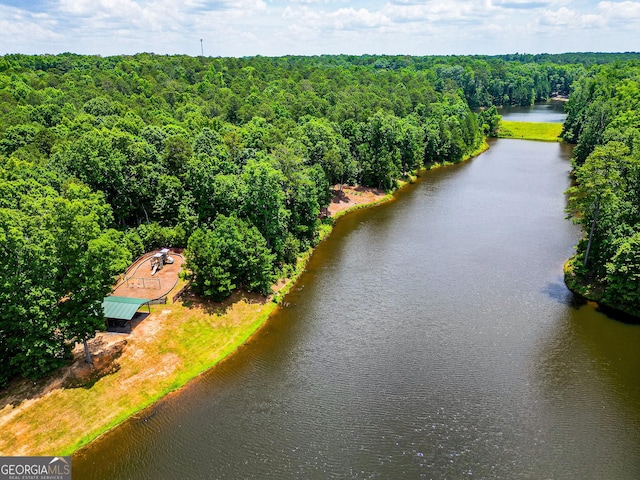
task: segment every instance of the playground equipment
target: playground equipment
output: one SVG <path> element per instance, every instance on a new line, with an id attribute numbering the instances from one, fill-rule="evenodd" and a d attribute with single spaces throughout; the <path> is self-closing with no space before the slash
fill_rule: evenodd
<path id="1" fill-rule="evenodd" d="M 127 288 L 155 289 L 161 289 L 161 280 L 158 278 L 130 277 L 132 278 L 127 278 L 125 283 Z"/>
<path id="2" fill-rule="evenodd" d="M 165 264 L 174 264 L 174 259 L 168 255 L 169 251 L 168 247 L 159 251 L 161 252 L 156 253 L 152 256 L 150 260 L 151 268 L 151 276 L 155 275 L 156 272 L 162 269 Z"/>

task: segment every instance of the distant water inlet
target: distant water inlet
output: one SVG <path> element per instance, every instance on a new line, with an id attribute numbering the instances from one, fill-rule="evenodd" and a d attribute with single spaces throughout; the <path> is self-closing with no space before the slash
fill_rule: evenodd
<path id="1" fill-rule="evenodd" d="M 538 103 L 530 106 L 512 106 L 502 107 L 498 112 L 505 120 L 517 122 L 536 122 L 559 123 L 563 123 L 566 117 L 564 110 L 565 102 L 556 100 L 542 103 Z"/>
<path id="2" fill-rule="evenodd" d="M 276 314 L 250 343 L 218 367 L 94 443 L 73 459 L 74 479 L 277 478 L 380 478 L 639 479 L 640 470 L 640 328 L 615 322 L 576 300 L 563 285 L 562 268 L 581 233 L 565 218 L 563 193 L 569 184 L 569 146 L 553 143 L 499 140 L 484 155 L 463 164 L 429 172 L 391 203 L 349 215 L 339 221 L 332 236 L 317 248 L 306 272 Z"/>

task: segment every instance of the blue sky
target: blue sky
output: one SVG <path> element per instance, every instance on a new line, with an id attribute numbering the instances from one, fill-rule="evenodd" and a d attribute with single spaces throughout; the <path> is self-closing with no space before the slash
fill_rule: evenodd
<path id="1" fill-rule="evenodd" d="M 394 0 L 375 1 L 343 0 L 0 0 L 0 54 L 13 53 L 39 54 L 68 52 L 103 55 L 132 54 L 141 52 L 199 55 L 202 47 L 206 56 L 350 54 L 403 54 L 422 55 L 445 54 L 556 53 L 575 51 L 640 51 L 640 1 L 506 0 L 464 0 L 442 1 Z"/>

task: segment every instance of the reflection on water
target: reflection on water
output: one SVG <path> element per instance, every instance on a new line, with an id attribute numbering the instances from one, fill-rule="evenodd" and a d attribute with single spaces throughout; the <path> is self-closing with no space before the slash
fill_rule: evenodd
<path id="1" fill-rule="evenodd" d="M 595 311 L 592 305 L 584 305 L 576 309 L 569 309 L 548 334 L 540 338 L 535 358 L 534 381 L 543 393 L 537 403 L 536 424 L 551 438 L 557 438 L 557 445 L 570 436 L 575 437 L 582 448 L 565 445 L 557 453 L 570 463 L 590 465 L 589 478 L 632 478 L 640 472 L 640 401 L 640 384 L 638 374 L 640 370 L 640 332 L 637 326 L 630 326 L 607 318 Z"/>
<path id="2" fill-rule="evenodd" d="M 525 122 L 536 122 L 563 123 L 566 117 L 564 110 L 565 103 L 560 101 L 548 101 L 550 102 L 537 103 L 530 106 L 507 106 L 499 109 L 499 114 L 503 116 L 503 119 L 510 121 Z"/>
<path id="3" fill-rule="evenodd" d="M 234 356 L 152 410 L 109 434 L 74 458 L 74 479 L 275 478 L 471 478 L 640 479 L 640 357 L 640 327 L 613 322 L 589 305 L 579 305 L 562 284 L 562 266 L 580 235 L 575 226 L 564 219 L 565 191 L 569 182 L 568 147 L 554 143 L 494 140 L 489 151 L 470 162 L 424 174 L 418 183 L 399 194 L 396 202 L 341 218 L 332 236 L 317 249 L 300 281 L 262 331 Z"/>
<path id="4" fill-rule="evenodd" d="M 553 281 L 548 282 L 543 291 L 549 298 L 554 300 L 563 305 L 576 309 L 587 304 L 587 301 L 581 297 L 575 295 L 567 289 L 567 288 L 561 275 Z"/>

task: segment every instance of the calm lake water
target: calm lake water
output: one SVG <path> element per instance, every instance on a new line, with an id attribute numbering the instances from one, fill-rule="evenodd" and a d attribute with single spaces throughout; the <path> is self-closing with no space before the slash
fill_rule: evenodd
<path id="1" fill-rule="evenodd" d="M 540 122 L 563 123 L 566 117 L 564 112 L 565 102 L 559 101 L 548 101 L 550 102 L 537 103 L 531 106 L 511 106 L 499 108 L 498 112 L 505 120 L 523 122 Z"/>
<path id="2" fill-rule="evenodd" d="M 73 459 L 74 479 L 350 478 L 519 479 L 640 479 L 640 327 L 619 323 L 578 302 L 562 283 L 562 268 L 580 234 L 565 217 L 563 191 L 569 186 L 569 146 L 553 143 L 501 140 L 493 142 L 489 151 L 464 164 L 424 173 L 418 183 L 399 193 L 395 202 L 347 216 L 339 221 L 332 236 L 319 247 L 286 302 L 255 337 L 228 360 L 142 414 L 98 440 Z"/>

